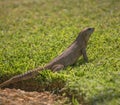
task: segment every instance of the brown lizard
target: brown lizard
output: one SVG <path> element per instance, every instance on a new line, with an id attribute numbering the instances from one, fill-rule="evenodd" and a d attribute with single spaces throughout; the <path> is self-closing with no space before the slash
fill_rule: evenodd
<path id="1" fill-rule="evenodd" d="M 13 77 L 6 81 L 1 84 L 0 83 L 0 87 L 3 87 L 12 83 L 19 82 L 17 81 L 27 80 L 27 79 L 35 77 L 35 76 L 40 73 L 38 72 L 46 69 L 49 69 L 53 71 L 58 71 L 62 69 L 67 66 L 74 64 L 82 54 L 84 59 L 87 63 L 88 62 L 88 58 L 86 52 L 87 43 L 89 39 L 89 38 L 93 32 L 94 30 L 94 28 L 85 28 L 85 29 L 81 31 L 76 39 L 62 54 L 55 58 L 49 63 L 47 64 L 43 67 L 39 67 L 33 70 L 31 70 L 25 73 L 26 74 L 21 74 Z"/>

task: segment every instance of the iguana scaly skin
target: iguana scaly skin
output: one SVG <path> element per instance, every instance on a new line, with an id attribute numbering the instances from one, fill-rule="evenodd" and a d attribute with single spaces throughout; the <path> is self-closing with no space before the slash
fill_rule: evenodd
<path id="1" fill-rule="evenodd" d="M 87 43 L 89 39 L 89 38 L 93 32 L 94 30 L 94 28 L 85 28 L 85 29 L 81 31 L 76 39 L 62 54 L 55 58 L 49 63 L 43 67 L 39 67 L 33 70 L 31 70 L 27 72 L 24 74 L 22 74 L 15 76 L 10 79 L 6 81 L 1 84 L 0 83 L 0 87 L 3 87 L 12 83 L 19 82 L 17 81 L 27 80 L 27 79 L 35 77 L 35 76 L 40 73 L 38 72 L 46 69 L 49 69 L 53 71 L 58 71 L 69 65 L 71 65 L 75 63 L 82 54 L 84 59 L 87 63 L 88 62 L 88 58 L 86 52 Z"/>

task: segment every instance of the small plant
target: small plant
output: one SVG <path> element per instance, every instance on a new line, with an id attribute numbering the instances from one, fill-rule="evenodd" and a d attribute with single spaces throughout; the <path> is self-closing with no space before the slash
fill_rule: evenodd
<path id="1" fill-rule="evenodd" d="M 78 103 L 77 99 L 73 98 L 75 97 L 73 95 L 72 100 L 73 105 L 79 105 L 79 101 Z"/>

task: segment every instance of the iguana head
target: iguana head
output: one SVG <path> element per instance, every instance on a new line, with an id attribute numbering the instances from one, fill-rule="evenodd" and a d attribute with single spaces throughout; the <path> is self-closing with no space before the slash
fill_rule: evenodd
<path id="1" fill-rule="evenodd" d="M 94 32 L 95 28 L 86 28 L 80 32 L 79 36 L 83 38 L 83 40 L 87 43 L 89 39 L 89 38 L 93 32 Z"/>

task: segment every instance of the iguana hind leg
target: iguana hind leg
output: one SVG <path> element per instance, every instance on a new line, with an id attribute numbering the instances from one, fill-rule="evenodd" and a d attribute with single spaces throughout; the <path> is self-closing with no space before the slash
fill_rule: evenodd
<path id="1" fill-rule="evenodd" d="M 52 69 L 53 72 L 59 71 L 64 68 L 64 65 L 60 64 L 57 64 L 53 66 Z"/>

